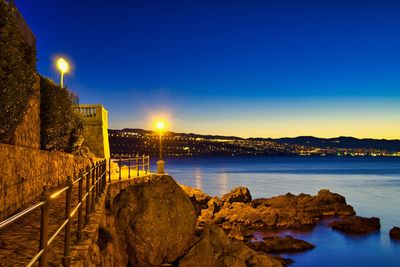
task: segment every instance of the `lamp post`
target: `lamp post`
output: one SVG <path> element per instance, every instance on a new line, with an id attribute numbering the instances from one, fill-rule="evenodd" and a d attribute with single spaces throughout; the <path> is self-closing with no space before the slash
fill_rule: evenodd
<path id="1" fill-rule="evenodd" d="M 69 64 L 64 58 L 60 57 L 61 58 L 58 58 L 56 63 L 57 67 L 60 72 L 60 86 L 61 88 L 64 87 L 64 74 L 68 72 L 69 70 Z"/>
<path id="2" fill-rule="evenodd" d="M 159 159 L 157 162 L 157 173 L 160 174 L 164 174 L 164 167 L 165 163 L 162 159 L 162 131 L 163 131 L 165 127 L 165 123 L 162 121 L 158 121 L 156 125 L 156 126 L 159 131 Z"/>

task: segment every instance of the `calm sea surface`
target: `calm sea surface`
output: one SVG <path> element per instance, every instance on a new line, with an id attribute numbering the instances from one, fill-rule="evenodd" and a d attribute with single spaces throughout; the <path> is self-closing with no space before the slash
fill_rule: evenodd
<path id="1" fill-rule="evenodd" d="M 166 160 L 166 171 L 181 183 L 200 189 L 209 194 L 220 196 L 236 186 L 245 186 L 249 188 L 253 198 L 269 197 L 290 192 L 296 194 L 302 193 L 316 194 L 321 188 L 327 188 L 346 197 L 347 202 L 354 207 L 358 215 L 368 217 L 375 216 L 381 219 L 382 228 L 380 232 L 362 236 L 355 236 L 343 234 L 328 228 L 329 221 L 324 221 L 318 224 L 312 231 L 304 232 L 284 231 L 279 234 L 285 235 L 289 234 L 312 243 L 317 247 L 309 252 L 294 254 L 285 254 L 281 256 L 292 258 L 295 262 L 292 266 L 400 266 L 400 243 L 390 240 L 388 233 L 392 225 L 400 226 L 400 158 L 381 158 L 373 157 L 369 158 L 321 157 L 208 157 L 206 158 L 174 158 Z"/>

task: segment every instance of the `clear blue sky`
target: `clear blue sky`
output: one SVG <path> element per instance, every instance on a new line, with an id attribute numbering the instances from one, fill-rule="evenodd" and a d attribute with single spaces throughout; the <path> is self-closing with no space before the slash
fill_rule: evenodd
<path id="1" fill-rule="evenodd" d="M 103 103 L 109 111 L 110 128 L 152 128 L 153 117 L 167 117 L 169 129 L 175 131 L 267 137 L 313 135 L 325 137 L 343 135 L 351 135 L 359 137 L 400 138 L 400 1 L 365 1 L 340 0 L 303 1 L 299 0 L 253 1 L 161 1 L 109 1 L 39 0 L 31 1 L 15 0 L 16 4 L 37 37 L 38 69 L 42 75 L 59 80 L 51 60 L 57 55 L 65 55 L 73 61 L 73 72 L 65 77 L 65 84 L 80 96 L 81 103 Z"/>

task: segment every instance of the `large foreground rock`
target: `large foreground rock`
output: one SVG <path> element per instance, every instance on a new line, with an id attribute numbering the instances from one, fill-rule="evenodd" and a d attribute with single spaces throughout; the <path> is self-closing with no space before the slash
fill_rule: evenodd
<path id="1" fill-rule="evenodd" d="M 196 215 L 191 202 L 179 185 L 170 176 L 164 175 L 162 176 L 152 176 L 151 179 L 143 180 L 138 179 L 135 183 L 124 190 L 114 198 L 113 207 L 120 231 L 123 235 L 130 264 L 133 266 L 159 266 L 163 263 L 171 263 L 183 255 L 190 246 L 196 229 Z"/>
<path id="2" fill-rule="evenodd" d="M 264 238 L 264 241 L 257 241 L 248 243 L 249 247 L 257 251 L 261 251 L 267 253 L 281 253 L 290 252 L 288 253 L 299 252 L 309 250 L 315 248 L 315 246 L 303 240 L 293 238 L 292 236 L 281 237 L 275 236 L 277 237 L 268 237 Z"/>
<path id="3" fill-rule="evenodd" d="M 358 216 L 352 216 L 354 217 L 349 217 L 344 219 L 340 221 L 336 221 L 331 223 L 331 227 L 336 230 L 339 230 L 344 232 L 360 234 L 368 233 L 372 232 L 377 231 L 380 229 L 380 219 L 375 217 L 367 218 L 362 217 Z"/>

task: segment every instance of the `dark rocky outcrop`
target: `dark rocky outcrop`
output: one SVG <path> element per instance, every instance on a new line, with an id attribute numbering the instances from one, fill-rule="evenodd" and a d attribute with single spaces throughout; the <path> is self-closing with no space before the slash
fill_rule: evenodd
<path id="1" fill-rule="evenodd" d="M 249 247 L 257 251 L 261 251 L 267 253 L 284 253 L 288 252 L 291 253 L 304 251 L 309 250 L 315 248 L 315 246 L 303 240 L 297 239 L 290 236 L 282 237 L 274 236 L 272 237 L 265 237 L 263 241 L 248 242 Z"/>
<path id="2" fill-rule="evenodd" d="M 126 250 L 130 264 L 134 266 L 159 266 L 163 263 L 171 263 L 184 254 L 190 245 L 196 228 L 196 215 L 190 200 L 171 176 L 164 175 L 162 176 L 152 176 L 151 179 L 145 180 L 137 179 L 135 183 L 123 190 L 115 197 L 112 207 L 118 223 L 119 228 L 123 236 L 126 246 Z"/>
<path id="3" fill-rule="evenodd" d="M 395 239 L 399 239 L 400 241 L 400 228 L 398 227 L 393 227 L 389 232 L 390 238 Z"/>
<path id="4" fill-rule="evenodd" d="M 258 253 L 247 246 L 242 242 L 232 242 L 218 226 L 206 224 L 198 230 L 196 237 L 197 241 L 191 248 L 187 254 L 179 260 L 179 267 L 194 266 L 202 266 L 206 267 L 211 266 L 230 267 L 234 266 L 243 267 L 249 266 L 260 267 L 279 267 L 283 266 L 281 262 L 263 253 Z"/>
<path id="5" fill-rule="evenodd" d="M 339 221 L 336 221 L 331 223 L 331 227 L 336 230 L 339 230 L 345 232 L 359 234 L 363 234 L 372 232 L 377 231 L 380 229 L 380 219 L 375 217 L 367 218 L 362 217 L 358 216 L 352 216 Z"/>
<path id="6" fill-rule="evenodd" d="M 230 229 L 235 225 L 239 224 L 253 228 L 298 228 L 313 225 L 322 217 L 328 215 L 341 217 L 354 215 L 356 211 L 349 205 L 347 205 L 344 197 L 336 193 L 332 193 L 325 189 L 318 192 L 317 196 L 313 196 L 306 194 L 295 195 L 288 193 L 288 194 L 266 199 L 256 199 L 248 203 L 241 202 L 225 203 L 217 213 L 206 212 L 202 213 L 199 220 L 212 221 L 220 225 L 225 229 Z"/>
<path id="7" fill-rule="evenodd" d="M 233 189 L 228 193 L 222 196 L 221 201 L 224 203 L 228 203 L 230 204 L 235 202 L 239 202 L 248 203 L 252 201 L 252 197 L 248 188 L 244 187 L 237 187 Z"/>

